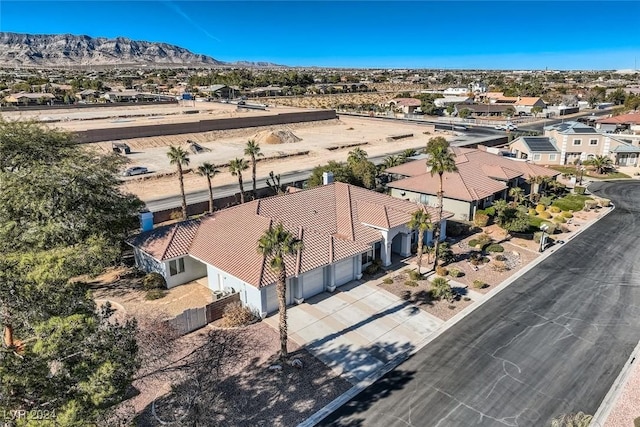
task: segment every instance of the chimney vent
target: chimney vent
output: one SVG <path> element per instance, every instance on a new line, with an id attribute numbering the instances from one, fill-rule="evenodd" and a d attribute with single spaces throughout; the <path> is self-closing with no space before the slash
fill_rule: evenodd
<path id="1" fill-rule="evenodd" d="M 333 172 L 323 172 L 323 185 L 327 185 L 334 182 L 334 177 Z"/>

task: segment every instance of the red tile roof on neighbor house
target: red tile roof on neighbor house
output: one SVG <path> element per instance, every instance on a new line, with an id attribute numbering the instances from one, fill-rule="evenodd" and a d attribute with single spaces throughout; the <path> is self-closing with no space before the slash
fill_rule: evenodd
<path id="1" fill-rule="evenodd" d="M 199 224 L 199 220 L 189 220 L 144 232 L 128 240 L 128 243 L 136 247 L 160 261 L 166 260 L 186 255 L 198 228 Z"/>
<path id="2" fill-rule="evenodd" d="M 258 200 L 216 212 L 212 215 L 204 217 L 198 224 L 187 245 L 188 250 L 184 250 L 185 238 L 173 239 L 175 248 L 171 253 L 188 254 L 258 288 L 275 282 L 276 277 L 269 267 L 269 261 L 257 252 L 257 241 L 270 226 L 281 222 L 285 228 L 303 241 L 304 248 L 300 253 L 285 257 L 287 276 L 295 276 L 322 266 L 339 261 L 369 250 L 372 244 L 382 239 L 381 232 L 375 228 L 387 229 L 406 224 L 419 205 L 383 194 L 342 183 L 328 185 Z M 133 245 L 145 243 L 147 249 L 167 245 L 167 240 L 174 230 L 184 228 L 179 223 L 144 233 L 129 242 Z M 437 209 L 423 206 L 433 219 L 437 217 Z M 144 250 L 155 258 L 165 251 L 157 250 Z M 450 218 L 453 214 L 445 212 L 443 218 Z M 157 241 L 152 242 L 151 236 L 156 236 Z"/>
<path id="3" fill-rule="evenodd" d="M 597 123 L 606 124 L 640 124 L 640 112 L 634 112 L 630 113 L 601 119 L 596 121 Z"/>
<path id="4" fill-rule="evenodd" d="M 467 201 L 481 200 L 506 189 L 507 187 L 506 181 L 519 177 L 527 179 L 537 175 L 546 176 L 556 176 L 560 173 L 551 169 L 515 160 L 482 150 L 456 147 L 452 147 L 458 172 L 443 174 L 443 190 L 446 198 Z M 435 195 L 439 189 L 439 176 L 426 171 L 426 160 L 418 160 L 387 169 L 388 173 L 409 176 L 407 178 L 389 183 L 388 187 L 421 193 Z"/>
<path id="5" fill-rule="evenodd" d="M 402 106 L 412 106 L 417 107 L 421 106 L 421 102 L 419 99 L 413 98 L 396 98 L 389 101 L 389 104 L 394 103 L 397 105 Z"/>

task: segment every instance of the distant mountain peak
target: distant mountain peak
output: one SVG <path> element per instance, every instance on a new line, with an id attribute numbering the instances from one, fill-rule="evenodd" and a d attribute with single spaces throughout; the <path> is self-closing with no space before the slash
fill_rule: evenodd
<path id="1" fill-rule="evenodd" d="M 0 32 L 0 63 L 6 66 L 51 67 L 59 66 L 114 65 L 135 65 L 218 66 L 227 64 L 206 55 L 196 54 L 179 46 L 163 43 L 131 40 L 125 37 L 108 38 L 104 37 L 92 37 L 85 35 L 59 34 L 52 35 L 38 34 L 25 34 L 5 32 Z"/>

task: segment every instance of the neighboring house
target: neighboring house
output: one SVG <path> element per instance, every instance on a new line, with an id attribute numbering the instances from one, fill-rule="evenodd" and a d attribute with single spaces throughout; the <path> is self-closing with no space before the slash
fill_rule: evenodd
<path id="1" fill-rule="evenodd" d="M 104 94 L 103 98 L 110 102 L 147 102 L 154 101 L 171 102 L 175 102 L 175 97 L 168 95 L 145 93 L 140 92 L 136 91 L 125 91 L 121 92 L 109 92 Z"/>
<path id="2" fill-rule="evenodd" d="M 546 108 L 546 105 L 542 99 L 538 97 L 512 97 L 498 96 L 500 97 L 493 98 L 490 102 L 497 104 L 507 104 L 513 106 L 515 109 L 516 113 L 521 113 L 532 114 L 531 111 L 534 107 L 539 107 L 542 109 Z"/>
<path id="3" fill-rule="evenodd" d="M 280 95 L 283 91 L 281 87 L 273 85 L 268 85 L 270 86 L 254 88 L 250 92 L 250 94 L 257 96 L 276 96 Z"/>
<path id="4" fill-rule="evenodd" d="M 513 108 L 513 106 L 508 104 L 474 104 L 459 104 L 455 106 L 454 114 L 458 116 L 461 111 L 465 109 L 471 111 L 471 116 L 474 117 L 502 116 L 508 110 Z"/>
<path id="5" fill-rule="evenodd" d="M 556 177 L 559 172 L 543 167 L 530 164 L 487 152 L 483 149 L 473 149 L 452 147 L 458 172 L 443 174 L 443 189 L 444 193 L 443 204 L 444 209 L 453 213 L 455 219 L 472 220 L 477 210 L 491 206 L 495 200 L 507 198 L 509 188 L 520 186 L 528 193 L 532 190 L 526 181 L 533 176 Z M 439 175 L 428 172 L 424 160 L 418 160 L 387 169 L 386 172 L 392 176 L 392 181 L 387 184 L 392 196 L 430 206 L 437 206 L 437 193 L 439 189 Z"/>
<path id="6" fill-rule="evenodd" d="M 640 133 L 640 112 L 636 111 L 630 113 L 612 117 L 600 119 L 596 121 L 596 127 L 599 131 L 607 133 L 622 132 Z"/>
<path id="7" fill-rule="evenodd" d="M 16 105 L 28 105 L 47 104 L 51 103 L 55 99 L 55 95 L 48 93 L 31 93 L 22 92 L 18 93 L 9 95 L 3 99 L 6 103 Z"/>
<path id="8" fill-rule="evenodd" d="M 146 271 L 156 271 L 166 276 L 169 286 L 175 286 L 206 275 L 211 291 L 232 289 L 240 293 L 241 300 L 264 316 L 277 310 L 276 276 L 269 268 L 269 261 L 257 252 L 257 242 L 268 228 L 281 222 L 285 228 L 303 241 L 304 249 L 296 254 L 285 258 L 288 279 L 287 304 L 298 302 L 361 277 L 363 270 L 377 258 L 386 266 L 390 265 L 392 252 L 408 257 L 418 235 L 406 227 L 411 215 L 420 205 L 344 183 L 331 183 L 323 186 L 258 200 L 216 212 L 198 221 L 187 221 L 144 232 L 127 242 L 134 247 L 137 265 Z M 446 236 L 446 219 L 453 215 L 446 211 L 440 226 L 443 240 Z M 435 208 L 423 206 L 434 220 L 438 216 Z M 431 242 L 432 234 L 428 231 L 425 242 Z"/>
<path id="9" fill-rule="evenodd" d="M 445 97 L 450 96 L 466 96 L 470 93 L 470 89 L 465 87 L 459 87 L 455 88 L 448 88 L 443 91 L 443 94 Z"/>
<path id="10" fill-rule="evenodd" d="M 445 107 L 449 105 L 464 104 L 469 104 L 473 103 L 473 98 L 464 95 L 462 96 L 446 96 L 442 98 L 438 98 L 434 100 L 434 105 L 437 107 Z"/>
<path id="11" fill-rule="evenodd" d="M 387 104 L 394 108 L 400 109 L 404 114 L 412 114 L 421 107 L 421 100 L 414 98 L 397 98 L 390 100 Z"/>
<path id="12" fill-rule="evenodd" d="M 557 164 L 561 165 L 574 164 L 578 161 L 582 162 L 596 156 L 606 156 L 611 158 L 616 165 L 625 166 L 637 166 L 640 153 L 640 148 L 629 143 L 618 139 L 609 134 L 602 133 L 592 127 L 582 123 L 572 121 L 552 125 L 544 128 L 544 137 L 521 137 L 509 143 L 509 149 L 518 159 L 526 159 L 534 163 L 546 165 Z"/>
<path id="13" fill-rule="evenodd" d="M 85 89 L 75 94 L 75 95 L 77 99 L 82 101 L 93 102 L 99 97 L 99 93 L 97 90 L 89 89 Z"/>

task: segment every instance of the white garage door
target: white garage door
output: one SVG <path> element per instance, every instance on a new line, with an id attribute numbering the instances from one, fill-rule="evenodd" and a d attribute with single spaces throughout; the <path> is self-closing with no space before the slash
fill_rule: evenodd
<path id="1" fill-rule="evenodd" d="M 348 259 L 340 262 L 335 265 L 335 285 L 338 286 L 342 285 L 354 279 L 353 262 L 353 257 Z"/>
<path id="2" fill-rule="evenodd" d="M 310 271 L 306 273 L 302 276 L 303 294 L 303 298 L 308 298 L 318 294 L 324 291 L 324 281 L 323 268 L 317 268 L 317 269 Z"/>
<path id="3" fill-rule="evenodd" d="M 278 301 L 276 287 L 276 283 L 265 288 L 267 304 L 266 305 L 267 309 L 267 313 L 271 313 L 278 310 Z M 291 297 L 291 291 L 290 286 L 287 286 L 286 297 L 287 305 L 292 304 Z"/>

